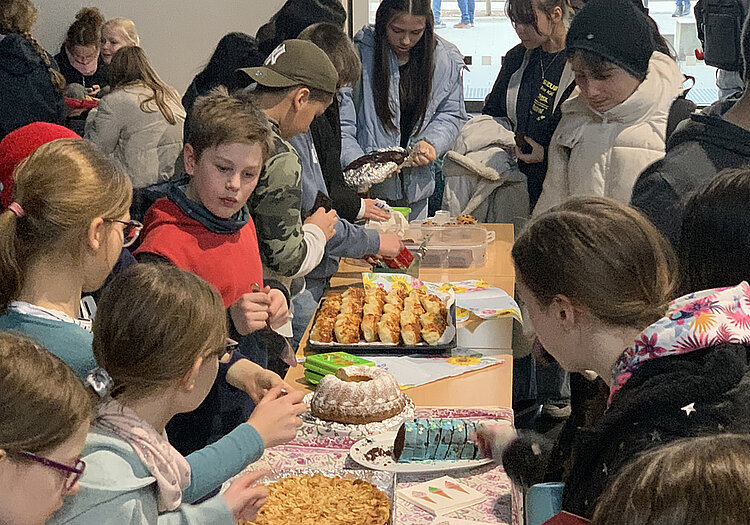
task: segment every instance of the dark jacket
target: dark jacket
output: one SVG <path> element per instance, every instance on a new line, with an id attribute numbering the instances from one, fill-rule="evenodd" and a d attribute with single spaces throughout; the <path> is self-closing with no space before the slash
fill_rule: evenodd
<path id="1" fill-rule="evenodd" d="M 689 120 L 678 126 L 666 145 L 666 156 L 648 167 L 640 176 L 634 186 L 631 203 L 646 215 L 675 246 L 679 238 L 685 201 L 690 194 L 709 182 L 724 168 L 738 168 L 750 163 L 750 132 L 724 120 L 722 116 L 738 99 L 732 98 L 716 103 L 702 113 L 691 115 Z"/>
<path id="2" fill-rule="evenodd" d="M 503 57 L 501 69 L 482 110 L 483 114 L 506 120 L 512 131 L 526 133 L 525 124 L 526 118 L 521 119 L 519 113 L 529 111 L 540 86 L 540 78 L 536 65 L 539 61 L 540 48 L 528 51 L 522 44 L 518 44 Z M 519 162 L 518 166 L 522 173 L 527 176 L 531 208 L 533 208 L 539 197 L 547 170 L 547 152 L 552 135 L 562 116 L 561 105 L 571 94 L 575 88 L 572 70 L 568 67 L 563 69 L 559 82 L 560 86 L 555 97 L 551 122 L 548 127 L 549 133 L 545 136 L 530 136 L 545 148 L 545 158 L 543 162 L 531 164 Z M 516 94 L 515 98 L 511 97 L 511 107 L 509 107 L 509 91 Z"/>
<path id="3" fill-rule="evenodd" d="M 97 63 L 97 68 L 93 75 L 85 76 L 71 65 L 64 47 L 64 45 L 55 57 L 61 73 L 65 77 L 67 84 L 77 83 L 82 85 L 87 88 L 97 85 L 103 88 L 109 85 L 107 67 L 100 54 Z"/>
<path id="4" fill-rule="evenodd" d="M 10 34 L 0 39 L 0 124 L 0 139 L 12 131 L 30 123 L 40 121 L 58 124 L 64 124 L 65 108 L 63 95 L 52 84 L 49 71 L 34 47 L 26 38 L 17 34 Z M 53 67 L 57 69 L 57 64 L 50 58 Z"/>
<path id="5" fill-rule="evenodd" d="M 646 450 L 680 438 L 723 432 L 738 425 L 735 419 L 721 404 L 732 389 L 736 388 L 747 374 L 749 346 L 738 344 L 721 344 L 685 355 L 656 359 L 645 365 L 627 382 L 603 417 L 593 428 L 580 430 L 574 452 L 573 467 L 566 482 L 563 498 L 563 509 L 590 519 L 598 499 L 608 484 L 614 480 L 619 469 Z M 696 412 L 688 414 L 683 408 L 695 403 Z M 750 402 L 749 398 L 742 400 L 746 407 Z"/>
<path id="6" fill-rule="evenodd" d="M 339 216 L 349 222 L 354 223 L 360 210 L 361 200 L 354 189 L 348 186 L 344 181 L 343 172 L 340 161 L 341 151 L 341 130 L 339 116 L 338 100 L 334 97 L 333 102 L 322 115 L 315 118 L 310 126 L 310 130 L 318 157 L 319 162 L 332 203 Z"/>
<path id="7" fill-rule="evenodd" d="M 708 290 L 685 296 L 674 301 L 663 318 L 646 328 L 618 359 L 609 393 L 609 406 L 603 411 L 591 405 L 592 421 L 580 413 L 575 421 L 568 421 L 577 429 L 565 429 L 552 455 L 552 444 L 542 436 L 527 433 L 514 441 L 503 452 L 503 463 L 511 479 L 525 487 L 544 480 L 565 482 L 562 509 L 590 519 L 598 499 L 621 468 L 647 450 L 681 438 L 725 432 L 747 432 L 750 412 L 750 325 L 745 320 L 750 318 L 750 285 L 742 283 L 735 287 L 722 290 Z M 588 384 L 584 402 L 597 402 L 599 383 Z M 569 442 L 573 443 L 569 469 L 562 463 Z"/>

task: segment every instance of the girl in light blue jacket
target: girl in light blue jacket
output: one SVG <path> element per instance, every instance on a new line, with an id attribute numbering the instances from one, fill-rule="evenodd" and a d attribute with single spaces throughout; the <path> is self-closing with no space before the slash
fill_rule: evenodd
<path id="1" fill-rule="evenodd" d="M 354 88 L 341 88 L 339 95 L 342 135 L 342 166 L 346 165 L 372 150 L 393 146 L 410 147 L 413 151 L 412 160 L 417 166 L 405 169 L 371 188 L 372 196 L 386 199 L 391 205 L 412 207 L 412 218 L 426 217 L 428 199 L 435 189 L 433 162 L 447 152 L 467 118 L 464 106 L 462 77 L 463 57 L 454 45 L 435 35 L 433 31 L 433 17 L 429 0 L 384 0 L 377 9 L 375 26 L 365 26 L 354 38 L 363 66 L 361 82 Z"/>
<path id="2" fill-rule="evenodd" d="M 139 264 L 116 276 L 103 293 L 94 325 L 93 351 L 99 367 L 86 380 L 101 397 L 82 454 L 86 469 L 80 480 L 80 493 L 67 498 L 62 508 L 53 517 L 51 523 L 156 525 L 175 524 L 218 524 L 235 525 L 237 521 L 252 520 L 267 497 L 267 488 L 252 486 L 259 476 L 258 472 L 240 477 L 222 494 L 194 506 L 183 502 L 183 491 L 190 485 L 193 472 L 190 464 L 168 441 L 164 428 L 173 415 L 193 410 L 203 402 L 215 380 L 220 360 L 227 355 L 226 313 L 219 293 L 199 277 L 171 265 Z M 302 392 L 286 393 L 276 386 L 256 406 L 250 422 L 258 415 L 283 411 L 286 403 L 296 403 Z M 266 431 L 261 425 L 255 433 L 257 442 Z"/>

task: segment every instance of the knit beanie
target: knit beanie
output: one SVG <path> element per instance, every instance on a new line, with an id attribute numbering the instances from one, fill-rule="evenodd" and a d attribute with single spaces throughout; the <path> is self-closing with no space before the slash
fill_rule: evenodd
<path id="1" fill-rule="evenodd" d="M 566 47 L 570 53 L 577 49 L 589 51 L 619 66 L 639 80 L 643 80 L 647 74 L 649 61 L 655 49 L 653 37 L 653 29 L 649 20 L 642 10 L 636 7 L 632 0 L 591 0 L 575 15 L 569 29 L 566 40 Z"/>
<path id="2" fill-rule="evenodd" d="M 0 142 L 0 206 L 5 209 L 13 200 L 12 194 L 14 170 L 23 160 L 34 152 L 39 146 L 58 139 L 67 138 L 73 138 L 82 139 L 79 135 L 69 129 L 59 125 L 45 122 L 34 122 L 17 129 L 6 135 Z"/>

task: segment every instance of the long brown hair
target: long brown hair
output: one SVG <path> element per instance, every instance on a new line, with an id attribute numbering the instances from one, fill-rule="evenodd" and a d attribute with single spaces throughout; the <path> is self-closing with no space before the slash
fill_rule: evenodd
<path id="1" fill-rule="evenodd" d="M 376 113 L 384 128 L 398 133 L 390 107 L 390 85 L 392 72 L 390 70 L 390 55 L 392 51 L 387 39 L 387 27 L 394 17 L 404 14 L 416 16 L 424 16 L 426 21 L 424 34 L 420 40 L 410 51 L 410 58 L 408 67 L 401 79 L 401 85 L 405 93 L 414 104 L 415 126 L 412 133 L 422 127 L 431 95 L 435 48 L 434 23 L 430 0 L 382 0 L 376 12 L 374 61 L 373 68 L 372 91 Z"/>
<path id="2" fill-rule="evenodd" d="M 671 247 L 662 234 L 642 215 L 631 207 L 608 198 L 594 197 L 572 198 L 539 216 L 521 233 L 511 250 L 518 278 L 543 306 L 548 306 L 557 295 L 565 295 L 576 306 L 584 308 L 601 321 L 611 325 L 638 328 L 644 328 L 663 316 L 669 303 L 675 296 L 677 285 L 677 262 Z"/>
<path id="3" fill-rule="evenodd" d="M 163 82 L 151 66 L 143 49 L 137 46 L 126 46 L 119 49 L 113 56 L 109 68 L 109 74 L 112 91 L 131 85 L 139 84 L 149 88 L 153 94 L 140 102 L 140 110 L 146 113 L 152 113 L 156 111 L 153 106 L 153 102 L 170 125 L 175 125 L 177 120 L 168 102 L 180 105 L 179 95 L 175 89 Z"/>
<path id="4" fill-rule="evenodd" d="M 0 376 L 2 380 L 0 395 L 0 449 L 10 453 L 25 451 L 40 452 L 52 450 L 69 439 L 83 423 L 89 421 L 92 415 L 91 400 L 85 388 L 70 367 L 30 338 L 6 332 L 0 332 Z"/>
<path id="5" fill-rule="evenodd" d="M 679 440 L 649 451 L 622 469 L 600 498 L 591 521 L 592 525 L 695 525 L 735 525 L 747 522 L 750 505 L 750 436 L 743 434 L 720 434 Z"/>
<path id="6" fill-rule="evenodd" d="M 21 218 L 8 209 L 0 214 L 0 312 L 4 311 L 23 286 L 26 271 L 37 258 L 55 253 L 66 254 L 77 260 L 80 256 L 81 244 L 92 221 L 98 217 L 120 217 L 129 209 L 132 197 L 132 187 L 127 175 L 103 155 L 97 147 L 88 141 L 79 139 L 59 139 L 41 146 L 15 169 L 14 200 L 21 205 L 24 213 Z"/>
<path id="7" fill-rule="evenodd" d="M 105 19 L 101 12 L 95 7 L 83 7 L 75 16 L 75 21 L 68 29 L 64 43 L 65 48 L 71 52 L 74 45 L 86 46 L 94 46 L 98 49 L 101 44 L 101 29 Z"/>
<path id="8" fill-rule="evenodd" d="M 171 264 L 151 264 L 145 263 L 132 266 L 118 275 L 107 285 L 100 299 L 93 329 L 93 352 L 98 364 L 107 371 L 114 381 L 113 398 L 124 395 L 132 398 L 150 394 L 156 389 L 184 376 L 191 368 L 198 357 L 205 357 L 222 351 L 226 343 L 226 314 L 221 297 L 213 287 L 196 275 L 182 270 Z"/>
<path id="9" fill-rule="evenodd" d="M 31 34 L 31 29 L 36 19 L 37 11 L 36 7 L 28 0 L 0 0 L 0 33 L 5 34 L 14 33 L 19 34 L 31 43 L 43 64 L 48 70 L 52 84 L 58 91 L 62 91 L 66 84 L 65 78 L 53 67 L 48 54 Z"/>

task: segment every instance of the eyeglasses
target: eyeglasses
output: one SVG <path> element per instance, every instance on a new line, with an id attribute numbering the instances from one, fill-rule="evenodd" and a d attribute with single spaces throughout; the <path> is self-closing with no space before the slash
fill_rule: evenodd
<path id="1" fill-rule="evenodd" d="M 45 466 L 66 473 L 64 488 L 66 492 L 71 491 L 84 472 L 86 465 L 84 461 L 79 459 L 76 463 L 75 467 L 71 467 L 51 460 L 26 451 L 21 451 L 18 454 L 28 459 L 38 462 Z"/>
<path id="2" fill-rule="evenodd" d="M 234 354 L 238 347 L 239 343 L 232 339 L 227 337 L 225 345 L 219 349 L 216 353 L 220 361 L 226 357 L 226 356 L 230 356 Z"/>
<path id="3" fill-rule="evenodd" d="M 143 227 L 143 224 L 135 220 L 125 221 L 117 219 L 110 219 L 104 218 L 104 222 L 116 222 L 125 225 L 123 232 L 123 247 L 129 247 L 136 241 Z"/>

